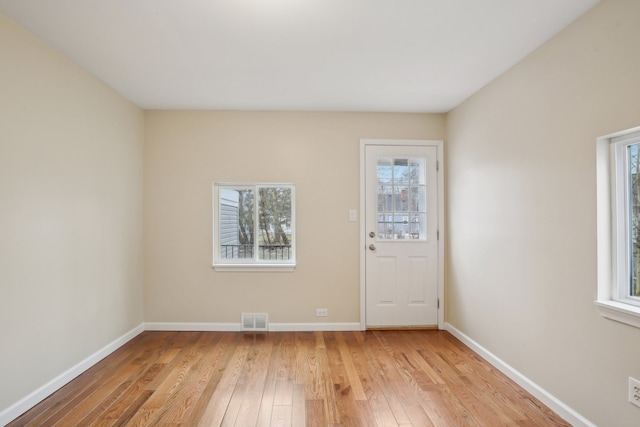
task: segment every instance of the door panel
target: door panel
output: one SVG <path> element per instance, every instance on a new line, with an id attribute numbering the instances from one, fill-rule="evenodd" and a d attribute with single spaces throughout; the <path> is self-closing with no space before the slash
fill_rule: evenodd
<path id="1" fill-rule="evenodd" d="M 437 148 L 429 146 L 401 146 L 367 145 L 365 151 L 365 228 L 366 235 L 365 284 L 366 326 L 433 326 L 438 324 L 438 296 L 437 187 L 437 173 L 436 168 Z"/>
<path id="2" fill-rule="evenodd" d="M 427 278 L 425 274 L 428 270 L 428 257 L 409 257 L 409 304 L 426 304 L 426 292 L 423 284 L 426 282 Z"/>

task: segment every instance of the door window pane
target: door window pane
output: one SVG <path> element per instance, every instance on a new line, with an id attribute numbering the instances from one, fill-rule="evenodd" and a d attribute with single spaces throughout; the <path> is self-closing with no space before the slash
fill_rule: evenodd
<path id="1" fill-rule="evenodd" d="M 426 236 L 426 214 L 421 213 L 419 214 L 412 214 L 410 218 L 410 229 L 411 239 L 418 239 L 422 236 Z"/>
<path id="2" fill-rule="evenodd" d="M 394 234 L 393 239 L 407 239 L 409 235 L 409 218 L 408 214 L 402 213 L 394 215 Z"/>
<path id="3" fill-rule="evenodd" d="M 410 183 L 413 185 L 426 185 L 426 174 L 422 173 L 426 170 L 425 165 L 425 159 L 420 159 L 412 158 L 409 163 L 410 167 Z"/>
<path id="4" fill-rule="evenodd" d="M 396 212 L 409 212 L 409 187 L 405 186 L 394 186 L 394 204 Z"/>
<path id="5" fill-rule="evenodd" d="M 394 159 L 393 163 L 394 165 L 394 184 L 403 184 L 408 183 L 410 178 L 409 159 Z"/>
<path id="6" fill-rule="evenodd" d="M 386 235 L 387 231 L 387 224 L 385 219 L 385 215 L 379 213 L 377 216 L 377 230 L 376 234 L 379 236 L 383 236 Z"/>
<path id="7" fill-rule="evenodd" d="M 382 185 L 388 184 L 392 184 L 392 176 L 393 172 L 392 165 L 393 160 L 388 158 L 379 158 L 377 161 L 377 179 L 379 184 Z"/>

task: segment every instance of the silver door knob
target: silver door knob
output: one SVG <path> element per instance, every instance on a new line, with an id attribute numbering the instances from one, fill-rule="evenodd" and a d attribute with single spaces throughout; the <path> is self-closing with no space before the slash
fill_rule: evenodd
<path id="1" fill-rule="evenodd" d="M 369 233 L 369 237 L 373 238 L 374 236 L 375 238 L 375 232 L 372 231 Z"/>
<path id="2" fill-rule="evenodd" d="M 376 250 L 376 248 L 374 244 L 370 244 L 369 247 L 370 250 L 372 251 Z"/>

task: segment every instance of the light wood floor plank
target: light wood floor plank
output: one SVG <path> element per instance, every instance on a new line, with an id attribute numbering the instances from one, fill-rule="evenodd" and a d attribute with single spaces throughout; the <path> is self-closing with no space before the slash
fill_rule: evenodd
<path id="1" fill-rule="evenodd" d="M 324 415 L 324 403 L 320 400 L 305 400 L 305 413 L 306 411 L 305 423 L 304 425 L 308 427 L 323 427 L 327 425 Z"/>
<path id="2" fill-rule="evenodd" d="M 265 339 L 269 336 L 265 334 L 260 334 L 261 339 L 254 343 L 253 351 L 247 359 L 243 371 L 244 377 L 240 380 L 246 383 L 245 393 L 241 397 L 238 416 L 234 425 L 241 426 L 255 426 L 257 423 L 260 407 L 263 395 L 270 361 L 273 350 L 273 342 L 271 338 Z"/>
<path id="3" fill-rule="evenodd" d="M 323 339 L 323 347 L 318 348 L 318 356 L 325 398 L 321 400 L 323 407 L 323 417 L 327 423 L 332 424 L 338 423 L 341 417 L 340 416 L 336 394 L 342 382 L 336 380 L 337 377 L 344 378 L 343 366 L 341 362 L 337 346 L 332 346 L 331 343 L 335 343 L 335 334 L 331 333 L 326 339 Z"/>
<path id="4" fill-rule="evenodd" d="M 211 369 L 212 373 L 189 418 L 183 423 L 188 426 L 194 426 L 198 424 L 210 403 L 215 390 L 217 390 L 224 373 L 227 371 L 228 364 L 235 352 L 243 336 L 239 334 L 223 334 L 227 339 L 221 340 L 217 346 L 217 357 Z"/>
<path id="5" fill-rule="evenodd" d="M 284 334 L 272 334 L 273 346 L 270 360 L 267 369 L 263 394 L 260 402 L 260 406 L 256 426 L 261 427 L 269 427 L 271 422 L 271 417 L 275 399 L 278 372 L 279 372 L 278 367 L 282 358 L 283 348 L 283 344 L 286 340 Z"/>
<path id="6" fill-rule="evenodd" d="M 289 405 L 283 406 L 278 405 L 273 408 L 271 424 L 272 427 L 292 427 L 292 406 Z M 245 427 L 243 426 L 237 426 L 240 427 Z"/>
<path id="7" fill-rule="evenodd" d="M 234 354 L 228 362 L 226 366 L 218 387 L 216 387 L 198 423 L 199 426 L 217 426 L 221 425 L 223 419 L 230 400 L 232 396 L 238 380 L 242 373 L 242 367 L 248 352 L 248 346 L 242 342 L 236 348 Z"/>
<path id="8" fill-rule="evenodd" d="M 356 400 L 367 400 L 367 397 L 365 393 L 357 370 L 351 356 L 351 352 L 346 343 L 342 332 L 338 332 L 336 335 L 337 337 L 338 347 L 343 364 L 345 372 L 349 381 L 350 386 Z"/>
<path id="9" fill-rule="evenodd" d="M 292 426 L 304 426 L 306 418 L 306 405 L 305 394 L 303 385 L 295 385 L 293 394 L 292 415 Z"/>
<path id="10" fill-rule="evenodd" d="M 218 365 L 219 360 L 224 356 L 225 350 L 228 346 L 231 336 L 221 336 L 219 335 L 210 340 L 204 340 L 198 351 L 201 355 L 192 359 L 193 363 L 187 366 L 186 376 L 183 382 L 183 386 L 179 392 L 174 395 L 172 401 L 158 418 L 160 424 L 166 425 L 169 424 L 181 423 L 190 418 L 191 414 L 197 408 L 197 403 L 211 380 L 214 374 L 216 367 L 223 369 L 224 365 Z"/>

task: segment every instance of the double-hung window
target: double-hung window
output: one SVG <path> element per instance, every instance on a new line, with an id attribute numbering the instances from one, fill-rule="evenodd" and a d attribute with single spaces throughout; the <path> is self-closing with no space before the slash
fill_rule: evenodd
<path id="1" fill-rule="evenodd" d="M 596 304 L 600 307 L 603 316 L 635 326 L 640 328 L 640 127 L 599 138 L 597 151 L 598 173 L 598 291 Z"/>
<path id="2" fill-rule="evenodd" d="M 213 190 L 213 266 L 217 270 L 293 270 L 295 263 L 295 188 L 293 184 L 268 184 L 264 183 L 232 184 L 215 183 Z"/>

